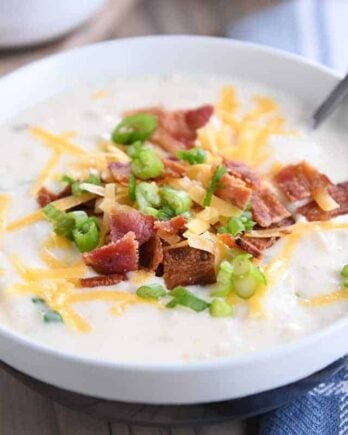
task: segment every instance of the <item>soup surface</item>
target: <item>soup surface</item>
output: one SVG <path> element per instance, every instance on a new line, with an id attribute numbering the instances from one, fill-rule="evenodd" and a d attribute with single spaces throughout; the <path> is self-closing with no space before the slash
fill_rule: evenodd
<path id="1" fill-rule="evenodd" d="M 316 132 L 308 132 L 302 125 L 310 110 L 304 103 L 273 89 L 231 78 L 174 75 L 169 77 L 119 78 L 99 86 L 82 87 L 50 99 L 26 111 L 0 128 L 2 151 L 0 165 L 1 235 L 0 320 L 3 325 L 45 346 L 66 352 L 112 361 L 185 362 L 234 356 L 268 349 L 311 333 L 345 316 L 348 308 L 348 295 L 341 272 L 348 259 L 348 215 L 342 212 L 337 217 L 332 211 L 344 206 L 331 193 L 330 186 L 346 181 L 348 172 L 347 133 L 341 128 L 339 120 L 333 120 Z M 161 106 L 166 112 L 212 104 L 214 112 L 205 123 L 198 120 L 191 139 L 205 157 L 189 163 L 187 156 L 177 161 L 184 166 L 184 174 L 166 174 L 165 184 L 190 196 L 191 206 L 188 214 L 184 209 L 185 228 L 173 235 L 164 234 L 161 243 L 166 248 L 175 248 L 178 243 L 206 253 L 202 261 L 213 260 L 215 271 L 206 272 L 202 265 L 202 274 L 220 274 L 222 261 L 232 264 L 237 255 L 242 255 L 244 266 L 260 272 L 251 284 L 242 282 L 235 268 L 227 288 L 209 276 L 206 285 L 183 283 L 176 276 L 175 286 L 182 284 L 194 299 L 193 303 L 171 296 L 170 291 L 155 299 L 136 295 L 137 289 L 146 284 L 160 284 L 166 292 L 170 284 L 147 267 L 130 272 L 115 284 L 84 287 L 80 279 L 100 275 L 100 269 L 87 260 L 70 237 L 55 233 L 51 218 L 43 214 L 36 199 L 43 186 L 52 194 L 72 185 L 71 180 L 85 183 L 77 193 L 69 191 L 66 197 L 72 202 L 62 210 L 75 207 L 96 215 L 97 228 L 106 245 L 110 238 L 105 215 L 123 207 L 139 208 L 139 197 L 134 204 L 128 197 L 128 184 L 113 178 L 108 168 L 111 162 L 124 164 L 137 158 L 130 156 L 129 144 L 115 144 L 111 139 L 111 133 L 128 111 Z M 212 178 L 219 168 L 226 167 L 227 160 L 244 162 L 260 176 L 263 186 L 270 189 L 289 212 L 280 225 L 259 225 L 251 196 L 243 208 L 219 192 L 226 187 L 220 180 L 212 187 Z M 285 167 L 305 162 L 331 180 L 324 187 L 296 201 L 290 200 L 274 179 Z M 329 219 L 308 222 L 304 215 L 295 211 L 303 204 L 314 200 L 318 210 L 330 214 Z M 248 237 L 253 236 L 264 241 L 266 234 L 270 246 L 246 257 Z M 228 230 L 228 224 L 244 207 L 247 211 L 247 221 L 252 223 L 250 228 L 238 229 L 240 218 Z M 162 146 L 152 146 L 151 135 L 146 145 L 163 161 L 173 159 Z M 158 216 L 159 206 L 148 201 L 145 213 L 164 223 Z M 170 197 L 163 208 L 167 213 L 180 214 Z M 153 183 L 163 190 L 163 182 L 136 177 L 134 183 Z M 242 176 L 240 180 L 247 195 L 256 191 Z M 210 188 L 214 202 L 205 201 Z M 174 140 L 190 146 L 178 134 Z M 85 207 L 87 200 L 92 201 L 93 211 Z M 100 180 L 95 183 L 89 177 L 92 173 Z M 171 300 L 175 300 L 172 308 L 165 307 Z M 149 262 L 153 255 L 151 250 L 146 258 Z"/>

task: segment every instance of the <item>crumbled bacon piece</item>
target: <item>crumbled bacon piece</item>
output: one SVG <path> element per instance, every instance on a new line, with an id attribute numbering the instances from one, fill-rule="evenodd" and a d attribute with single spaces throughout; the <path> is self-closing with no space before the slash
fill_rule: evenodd
<path id="1" fill-rule="evenodd" d="M 214 260 L 214 255 L 208 252 L 187 246 L 177 247 L 172 247 L 164 248 L 164 278 L 167 288 L 171 289 L 179 285 L 190 285 L 197 284 L 202 285 L 216 283 L 216 278 Z"/>
<path id="2" fill-rule="evenodd" d="M 348 182 L 344 182 L 336 185 L 333 185 L 328 188 L 328 191 L 331 196 L 337 203 L 339 207 L 333 210 L 329 211 L 324 211 L 319 207 L 315 201 L 313 201 L 297 209 L 297 213 L 298 213 L 304 216 L 310 221 L 324 221 L 340 215 L 348 213 Z"/>
<path id="3" fill-rule="evenodd" d="M 175 155 L 178 150 L 190 148 L 194 146 L 194 143 L 197 136 L 197 129 L 205 125 L 208 121 L 213 112 L 213 107 L 208 105 L 191 110 L 185 110 L 167 111 L 160 107 L 143 108 L 132 112 L 133 113 L 150 113 L 156 116 L 158 121 L 158 125 L 156 130 L 150 140 L 170 153 Z"/>
<path id="4" fill-rule="evenodd" d="M 312 197 L 318 191 L 326 188 L 332 184 L 328 177 L 317 170 L 306 162 L 302 162 L 297 164 L 289 165 L 281 169 L 277 174 L 274 179 L 280 189 L 290 201 L 296 201 Z"/>
<path id="5" fill-rule="evenodd" d="M 81 287 L 85 287 L 90 288 L 102 286 L 108 286 L 117 284 L 122 281 L 126 279 L 125 275 L 123 274 L 111 274 L 109 275 L 100 275 L 87 278 L 81 278 L 80 281 Z"/>
<path id="6" fill-rule="evenodd" d="M 186 166 L 182 163 L 177 160 L 169 159 L 163 159 L 163 161 L 165 168 L 165 176 L 177 178 L 183 177 L 185 175 L 186 171 Z"/>
<path id="7" fill-rule="evenodd" d="M 110 217 L 110 222 L 111 238 L 112 242 L 116 242 L 122 238 L 126 234 L 131 231 L 135 233 L 136 238 L 140 245 L 148 241 L 155 233 L 154 226 L 155 218 L 149 215 L 145 215 L 135 209 L 127 208 L 128 209 L 115 211 Z"/>
<path id="8" fill-rule="evenodd" d="M 251 189 L 239 178 L 233 176 L 229 174 L 225 174 L 222 178 L 220 184 L 222 186 L 215 191 L 215 195 L 231 203 L 242 210 L 246 207 L 250 200 L 251 196 Z"/>
<path id="9" fill-rule="evenodd" d="M 212 115 L 214 110 L 212 105 L 205 105 L 195 109 L 186 111 L 185 118 L 187 124 L 191 130 L 196 130 L 203 127 L 209 120 Z"/>
<path id="10" fill-rule="evenodd" d="M 54 201 L 65 197 L 70 195 L 71 193 L 71 187 L 72 186 L 68 185 L 60 192 L 56 193 L 52 192 L 45 187 L 41 187 L 38 192 L 37 195 L 37 201 L 40 206 L 42 208 Z"/>
<path id="11" fill-rule="evenodd" d="M 120 183 L 128 183 L 129 179 L 131 175 L 131 167 L 130 163 L 112 162 L 108 164 L 108 168 L 114 181 Z"/>
<path id="12" fill-rule="evenodd" d="M 140 262 L 141 266 L 152 271 L 156 271 L 160 265 L 163 261 L 163 249 L 160 237 L 156 235 L 150 239 L 140 247 Z"/>
<path id="13" fill-rule="evenodd" d="M 186 225 L 187 221 L 183 216 L 177 216 L 167 221 L 156 221 L 154 224 L 154 228 L 160 232 L 165 232 L 169 234 L 177 234 L 186 229 Z"/>
<path id="14" fill-rule="evenodd" d="M 272 237 L 266 237 L 262 238 L 258 237 L 247 237 L 244 235 L 236 240 L 237 245 L 242 249 L 254 256 L 258 258 L 261 257 L 263 251 L 269 248 L 274 245 L 279 238 L 274 236 Z M 291 217 L 287 217 L 277 223 L 270 226 L 269 228 L 280 228 L 288 226 L 294 224 L 294 219 Z"/>
<path id="15" fill-rule="evenodd" d="M 271 247 L 277 241 L 277 237 L 261 238 L 255 238 L 242 236 L 242 237 L 236 240 L 237 245 L 243 250 L 250 254 L 254 257 L 258 258 L 262 256 L 262 251 Z"/>
<path id="16" fill-rule="evenodd" d="M 251 206 L 253 218 L 260 226 L 265 228 L 269 227 L 273 224 L 277 223 L 286 218 L 290 216 L 290 214 L 287 209 L 283 206 L 274 194 L 266 187 L 261 187 L 252 191 L 251 202 Z"/>
<path id="17" fill-rule="evenodd" d="M 122 238 L 116 242 L 112 242 L 104 246 L 97 248 L 90 252 L 83 254 L 83 258 L 86 264 L 94 269 L 98 273 L 105 275 L 114 274 L 122 274 L 129 271 L 133 271 L 138 269 L 139 256 L 138 251 L 139 244 L 137 240 L 134 232 L 129 232 Z"/>
<path id="18" fill-rule="evenodd" d="M 256 171 L 244 163 L 237 161 L 225 159 L 224 162 L 227 168 L 229 173 L 235 177 L 241 178 L 243 180 L 249 185 L 253 187 L 258 187 L 261 182 L 260 178 Z"/>

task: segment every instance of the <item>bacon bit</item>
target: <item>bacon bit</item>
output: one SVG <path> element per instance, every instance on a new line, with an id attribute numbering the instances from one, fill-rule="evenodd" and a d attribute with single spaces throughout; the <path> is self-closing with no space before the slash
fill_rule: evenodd
<path id="1" fill-rule="evenodd" d="M 260 239 L 262 238 L 251 238 L 243 236 L 236 240 L 237 245 L 243 250 L 250 254 L 254 257 L 259 258 L 262 256 L 262 251 L 271 247 L 277 241 L 277 237 L 266 238 Z"/>
<path id="2" fill-rule="evenodd" d="M 183 216 L 177 216 L 167 221 L 156 221 L 154 224 L 154 228 L 160 232 L 164 232 L 168 234 L 177 234 L 186 229 L 186 225 L 187 221 Z"/>
<path id="3" fill-rule="evenodd" d="M 130 163 L 112 162 L 108 164 L 108 168 L 112 176 L 114 181 L 123 184 L 128 183 L 129 179 L 131 175 L 131 167 Z"/>
<path id="4" fill-rule="evenodd" d="M 273 224 L 277 223 L 290 216 L 290 214 L 287 209 L 283 206 L 274 194 L 268 188 L 264 187 L 260 187 L 260 188 L 252 192 L 251 201 L 253 218 L 260 226 L 265 228 L 269 227 Z"/>
<path id="5" fill-rule="evenodd" d="M 212 115 L 214 110 L 212 105 L 205 105 L 196 109 L 190 110 L 187 111 L 185 116 L 186 122 L 190 129 L 192 130 L 196 130 L 203 127 L 209 120 L 210 119 Z"/>
<path id="6" fill-rule="evenodd" d="M 163 249 L 161 241 L 159 236 L 156 235 L 149 240 L 140 247 L 140 264 L 145 268 L 154 271 L 156 271 L 160 265 L 163 261 Z"/>
<path id="7" fill-rule="evenodd" d="M 333 199 L 339 206 L 339 207 L 330 211 L 324 211 L 319 207 L 315 201 L 313 201 L 297 209 L 297 213 L 298 213 L 304 216 L 310 221 L 325 221 L 337 216 L 342 215 L 348 213 L 348 182 L 344 182 L 329 187 L 328 190 L 330 194 Z"/>
<path id="8" fill-rule="evenodd" d="M 226 201 L 231 203 L 242 210 L 246 207 L 250 200 L 251 196 L 251 190 L 241 179 L 231 175 L 225 174 L 221 180 L 221 187 L 215 191 L 215 195 Z"/>
<path id="9" fill-rule="evenodd" d="M 102 247 L 94 249 L 93 251 L 83 254 L 83 258 L 86 264 L 94 269 L 98 273 L 104 275 L 124 273 L 130 271 L 138 270 L 139 256 L 138 251 L 139 245 L 134 232 L 129 232 L 121 239 L 116 242 L 112 242 Z"/>
<path id="10" fill-rule="evenodd" d="M 165 166 L 165 176 L 169 177 L 180 178 L 184 176 L 186 172 L 186 165 L 185 165 L 180 162 L 176 160 L 168 159 L 163 159 L 163 162 Z"/>
<path id="11" fill-rule="evenodd" d="M 213 111 L 213 106 L 203 106 L 196 109 L 190 110 L 185 110 L 167 111 L 160 107 L 154 107 L 138 109 L 127 114 L 144 113 L 150 113 L 156 116 L 158 120 L 158 126 L 151 138 L 151 141 L 172 154 L 175 155 L 178 150 L 190 148 L 194 146 L 194 143 L 197 137 L 197 129 L 203 126 L 209 119 Z"/>
<path id="12" fill-rule="evenodd" d="M 58 193 L 54 193 L 49 190 L 45 187 L 41 187 L 38 192 L 37 195 L 37 201 L 41 208 L 45 207 L 45 206 L 54 201 L 68 196 L 71 195 L 71 186 L 67 185 L 62 191 Z"/>
<path id="13" fill-rule="evenodd" d="M 169 247 L 164 249 L 164 278 L 167 288 L 171 289 L 179 285 L 191 285 L 195 284 L 202 285 L 211 284 L 216 282 L 215 265 L 215 256 L 208 252 L 186 246 L 183 247 Z"/>
<path id="14" fill-rule="evenodd" d="M 103 275 L 95 276 L 87 278 L 82 278 L 80 279 L 80 283 L 81 287 L 85 287 L 90 288 L 102 286 L 108 286 L 117 284 L 122 281 L 126 279 L 126 276 L 123 274 L 111 274 L 109 275 Z"/>
<path id="15" fill-rule="evenodd" d="M 242 237 L 236 240 L 236 242 L 239 247 L 252 255 L 257 258 L 261 257 L 264 250 L 269 248 L 275 244 L 278 239 L 282 236 L 287 234 L 291 232 L 287 227 L 288 227 L 294 224 L 294 220 L 292 217 L 288 217 L 273 225 L 269 229 L 263 230 L 256 230 L 249 232 L 245 233 Z M 252 237 L 252 234 L 257 234 L 257 236 Z"/>
<path id="16" fill-rule="evenodd" d="M 155 221 L 154 217 L 149 215 L 145 215 L 134 209 L 128 208 L 125 210 L 116 210 L 110 217 L 110 222 L 111 238 L 112 242 L 116 242 L 129 232 L 133 232 L 135 234 L 136 238 L 140 245 L 146 242 L 155 235 L 154 225 Z"/>
<path id="17" fill-rule="evenodd" d="M 222 234 L 218 234 L 218 238 L 227 246 L 230 248 L 236 248 L 237 246 L 236 240 L 231 234 L 225 233 L 220 233 Z"/>
<path id="18" fill-rule="evenodd" d="M 278 186 L 290 201 L 296 201 L 312 197 L 316 192 L 326 188 L 332 184 L 328 177 L 317 170 L 306 162 L 302 162 L 297 164 L 287 166 L 280 170 L 274 179 Z"/>
<path id="19" fill-rule="evenodd" d="M 259 187 L 261 183 L 260 177 L 258 175 L 256 171 L 244 163 L 236 161 L 225 159 L 224 162 L 227 168 L 229 173 L 235 177 L 240 178 L 244 181 L 249 185 L 253 187 Z"/>

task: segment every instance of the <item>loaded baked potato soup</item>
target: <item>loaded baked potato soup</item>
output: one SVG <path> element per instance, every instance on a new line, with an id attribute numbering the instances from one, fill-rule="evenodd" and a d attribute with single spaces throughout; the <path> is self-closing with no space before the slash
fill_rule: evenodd
<path id="1" fill-rule="evenodd" d="M 347 137 L 334 123 L 314 132 L 305 131 L 300 125 L 309 109 L 305 104 L 275 90 L 237 80 L 201 76 L 171 77 L 119 78 L 102 86 L 86 86 L 45 101 L 2 126 L 0 132 L 2 151 L 0 165 L 1 255 L 0 320 L 2 324 L 45 346 L 62 351 L 111 361 L 186 362 L 238 355 L 268 349 L 311 333 L 346 315 L 348 306 L 348 158 Z"/>

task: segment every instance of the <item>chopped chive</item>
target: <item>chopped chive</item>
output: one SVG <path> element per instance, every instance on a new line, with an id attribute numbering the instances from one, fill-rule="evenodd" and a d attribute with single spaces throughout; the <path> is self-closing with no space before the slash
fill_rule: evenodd
<path id="1" fill-rule="evenodd" d="M 213 299 L 213 300 L 209 308 L 210 315 L 213 317 L 228 317 L 232 315 L 233 315 L 234 311 L 233 306 L 229 304 L 225 301 L 221 299 Z"/>
<path id="2" fill-rule="evenodd" d="M 112 139 L 114 143 L 119 144 L 131 144 L 137 141 L 144 142 L 149 139 L 156 129 L 157 127 L 157 119 L 154 115 L 147 113 L 139 113 L 141 114 L 130 115 L 125 117 L 121 121 L 116 127 L 112 133 Z"/>
<path id="3" fill-rule="evenodd" d="M 145 285 L 138 288 L 136 292 L 137 296 L 147 299 L 158 299 L 166 295 L 167 293 L 163 286 L 158 284 L 148 284 L 150 285 Z"/>
<path id="4" fill-rule="evenodd" d="M 135 202 L 136 200 L 136 179 L 134 175 L 132 174 L 129 180 L 128 189 L 128 196 L 131 202 Z"/>
<path id="5" fill-rule="evenodd" d="M 216 168 L 212 177 L 209 185 L 204 199 L 203 204 L 205 207 L 210 206 L 214 192 L 219 188 L 221 179 L 223 177 L 227 170 L 226 166 L 222 165 Z"/>

